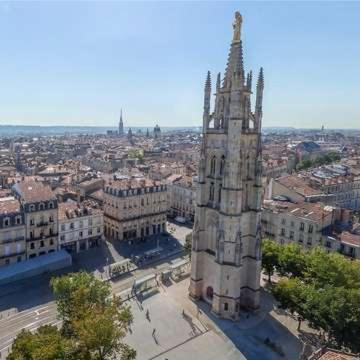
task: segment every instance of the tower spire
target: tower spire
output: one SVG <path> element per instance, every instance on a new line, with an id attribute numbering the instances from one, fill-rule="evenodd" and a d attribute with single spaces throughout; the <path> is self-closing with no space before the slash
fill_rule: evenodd
<path id="1" fill-rule="evenodd" d="M 122 112 L 122 107 L 120 113 L 119 128 L 119 132 L 118 130 L 119 135 L 123 135 L 124 133 L 123 123 Z"/>
<path id="2" fill-rule="evenodd" d="M 219 72 L 217 76 L 216 90 L 218 91 L 220 89 L 221 83 L 221 73 Z"/>
<path id="3" fill-rule="evenodd" d="M 257 119 L 260 120 L 261 120 L 262 114 L 262 102 L 263 98 L 264 82 L 264 78 L 263 69 L 261 66 L 260 70 L 256 88 L 256 97 L 255 114 Z"/>
<path id="4" fill-rule="evenodd" d="M 237 75 L 240 75 L 240 78 L 243 82 L 244 80 L 244 70 L 243 51 L 242 42 L 240 39 L 237 55 L 235 67 L 235 71 Z"/>
<path id="5" fill-rule="evenodd" d="M 252 71 L 250 71 L 247 76 L 247 81 L 246 85 L 249 91 L 251 91 L 252 87 Z"/>
<path id="6" fill-rule="evenodd" d="M 211 75 L 209 70 L 207 74 L 204 91 L 204 103 L 203 122 L 203 133 L 205 133 L 210 119 L 210 108 L 211 88 Z"/>

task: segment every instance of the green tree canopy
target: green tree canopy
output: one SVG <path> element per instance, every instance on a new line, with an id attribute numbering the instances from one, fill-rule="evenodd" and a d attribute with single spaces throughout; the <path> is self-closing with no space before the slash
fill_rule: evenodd
<path id="1" fill-rule="evenodd" d="M 262 267 L 267 275 L 268 275 L 269 281 L 271 284 L 271 276 L 274 274 L 275 270 L 279 265 L 279 258 L 281 251 L 281 244 L 280 246 L 277 242 L 270 240 L 263 240 L 262 243 Z"/>
<path id="2" fill-rule="evenodd" d="M 101 360 L 112 359 L 115 355 L 122 360 L 136 359 L 136 352 L 123 342 L 133 320 L 129 307 L 123 305 L 119 297 L 111 295 L 109 284 L 96 279 L 92 273 L 79 272 L 51 279 L 51 285 L 56 301 L 59 318 L 63 322 L 60 330 L 53 326 L 42 326 L 33 334 L 27 331 L 20 333 L 15 340 L 9 359 L 14 360 L 59 360 L 63 359 L 70 360 Z"/>
<path id="3" fill-rule="evenodd" d="M 265 249 L 271 249 L 271 257 L 268 256 L 267 261 L 273 260 L 268 266 L 271 270 L 271 265 L 278 270 L 280 274 L 290 278 L 282 278 L 277 284 L 272 287 L 272 292 L 282 308 L 289 310 L 292 314 L 297 314 L 300 328 L 301 320 L 306 319 L 311 327 L 323 331 L 327 336 L 328 345 L 350 350 L 356 353 L 360 351 L 360 343 L 357 339 L 360 335 L 360 260 L 351 260 L 337 253 L 329 253 L 319 248 L 307 251 L 293 244 L 277 247 L 269 244 L 265 241 Z M 277 248 L 279 253 L 274 254 Z"/>

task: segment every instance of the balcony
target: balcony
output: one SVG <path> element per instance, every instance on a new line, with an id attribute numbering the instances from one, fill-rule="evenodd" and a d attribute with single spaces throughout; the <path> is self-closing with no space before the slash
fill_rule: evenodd
<path id="1" fill-rule="evenodd" d="M 8 239 L 1 241 L 0 240 L 0 244 L 4 244 L 23 241 L 25 240 L 25 237 L 23 236 L 19 236 L 21 237 L 11 238 L 13 239 Z"/>
<path id="2" fill-rule="evenodd" d="M 39 222 L 37 225 L 37 227 L 44 227 L 49 225 L 49 223 L 47 222 Z"/>
<path id="3" fill-rule="evenodd" d="M 54 233 L 50 235 L 49 234 L 47 235 L 43 235 L 36 237 L 30 238 L 25 241 L 29 242 L 41 240 L 44 240 L 45 239 L 57 237 L 59 235 L 56 233 Z"/>

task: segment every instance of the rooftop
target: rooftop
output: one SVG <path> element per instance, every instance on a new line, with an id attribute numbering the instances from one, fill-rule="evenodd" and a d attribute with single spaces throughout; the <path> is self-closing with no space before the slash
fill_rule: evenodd
<path id="1" fill-rule="evenodd" d="M 0 198 L 0 215 L 13 213 L 20 212 L 20 203 L 13 197 L 8 197 L 6 198 Z"/>
<path id="2" fill-rule="evenodd" d="M 50 187 L 40 182 L 36 181 L 29 181 L 27 182 L 21 182 L 14 185 L 15 190 L 21 198 L 23 200 L 26 202 L 36 202 L 40 201 L 57 200 L 53 192 Z"/>
<path id="3" fill-rule="evenodd" d="M 296 204 L 289 202 L 283 201 L 265 200 L 263 204 L 264 209 L 268 209 L 277 213 L 286 213 L 290 215 L 295 216 L 300 218 L 309 219 L 315 222 L 319 222 L 323 219 L 332 214 L 332 213 L 335 208 L 330 206 L 325 206 L 320 203 L 306 203 Z"/>
<path id="4" fill-rule="evenodd" d="M 303 196 L 319 195 L 322 194 L 322 191 L 318 189 L 315 189 L 308 184 L 307 184 L 306 180 L 307 179 L 302 176 L 296 175 L 291 175 L 287 176 L 281 177 L 276 180 L 277 181 L 282 185 L 288 188 L 293 190 Z"/>
<path id="5" fill-rule="evenodd" d="M 82 217 L 85 216 L 100 214 L 101 210 L 100 209 L 91 207 L 92 206 L 80 205 L 75 202 L 65 202 L 59 204 L 59 221 L 63 220 Z"/>
<path id="6" fill-rule="evenodd" d="M 351 233 L 346 231 L 345 231 L 341 233 L 340 238 L 341 242 L 351 245 L 358 246 L 360 247 L 360 235 Z"/>

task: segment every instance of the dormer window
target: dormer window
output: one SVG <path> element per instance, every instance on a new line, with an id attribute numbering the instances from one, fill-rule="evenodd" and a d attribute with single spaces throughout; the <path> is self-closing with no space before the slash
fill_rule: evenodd
<path id="1" fill-rule="evenodd" d="M 49 209 L 53 209 L 54 208 L 54 204 L 52 201 L 48 203 L 50 204 L 48 205 Z"/>
<path id="2" fill-rule="evenodd" d="M 44 203 L 40 203 L 39 208 L 40 211 L 45 209 L 45 204 Z"/>
<path id="3" fill-rule="evenodd" d="M 31 204 L 29 207 L 29 211 L 31 212 L 35 211 L 35 205 Z"/>
<path id="4" fill-rule="evenodd" d="M 6 227 L 10 225 L 10 219 L 9 218 L 5 218 L 3 221 L 3 226 Z"/>

